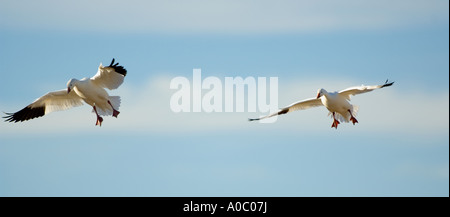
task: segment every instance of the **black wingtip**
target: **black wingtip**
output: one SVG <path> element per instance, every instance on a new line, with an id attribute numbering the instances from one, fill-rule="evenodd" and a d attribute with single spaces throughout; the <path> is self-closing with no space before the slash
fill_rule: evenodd
<path id="1" fill-rule="evenodd" d="M 387 83 L 389 82 L 388 79 L 384 82 L 386 83 L 381 86 L 384 87 L 391 86 L 395 83 L 393 82 Z"/>
<path id="2" fill-rule="evenodd" d="M 11 119 L 14 114 L 15 113 L 9 113 L 3 112 L 6 116 L 1 117 L 6 119 L 5 122 L 11 122 L 12 119 Z"/>
<path id="3" fill-rule="evenodd" d="M 8 116 L 2 117 L 6 119 L 5 122 L 21 122 L 40 117 L 45 115 L 45 107 L 38 107 L 32 108 L 27 106 L 21 110 L 15 113 L 4 113 Z"/>
<path id="4" fill-rule="evenodd" d="M 126 76 L 127 72 L 127 70 L 122 66 L 120 66 L 118 62 L 114 64 L 115 60 L 113 57 L 111 64 L 107 67 L 112 67 L 116 72 L 123 75 L 124 76 Z"/>

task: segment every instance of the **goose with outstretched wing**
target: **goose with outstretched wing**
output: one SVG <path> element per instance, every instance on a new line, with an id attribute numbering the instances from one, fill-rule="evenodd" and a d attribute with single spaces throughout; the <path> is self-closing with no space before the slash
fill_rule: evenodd
<path id="1" fill-rule="evenodd" d="M 101 126 L 103 119 L 101 116 L 110 115 L 117 118 L 119 113 L 118 109 L 121 101 L 119 96 L 110 96 L 104 88 L 112 90 L 117 88 L 122 84 L 127 73 L 127 70 L 122 66 L 121 66 L 113 59 L 110 65 L 105 67 L 101 64 L 99 65 L 97 74 L 90 78 L 84 78 L 80 80 L 74 79 L 69 80 L 67 84 L 67 90 L 63 90 L 50 92 L 39 98 L 29 105 L 17 112 L 13 113 L 7 113 L 6 120 L 4 121 L 15 122 L 21 122 L 36 118 L 41 117 L 51 112 L 56 111 L 65 110 L 74 107 L 83 105 L 84 102 L 92 106 L 97 117 L 96 124 L 97 125 Z"/>
<path id="2" fill-rule="evenodd" d="M 340 121 L 349 122 L 350 120 L 353 124 L 358 123 L 355 117 L 358 110 L 357 106 L 350 104 L 350 96 L 368 92 L 393 85 L 394 82 L 390 82 L 389 83 L 387 79 L 384 84 L 380 85 L 364 86 L 351 87 L 338 92 L 327 92 L 324 88 L 319 89 L 315 98 L 311 98 L 300 101 L 292 104 L 286 107 L 281 109 L 277 112 L 260 118 L 249 119 L 249 121 L 254 121 L 264 119 L 298 110 L 302 110 L 314 107 L 325 106 L 329 111 L 332 116 L 333 120 L 332 127 L 337 128 L 338 124 L 340 124 Z"/>

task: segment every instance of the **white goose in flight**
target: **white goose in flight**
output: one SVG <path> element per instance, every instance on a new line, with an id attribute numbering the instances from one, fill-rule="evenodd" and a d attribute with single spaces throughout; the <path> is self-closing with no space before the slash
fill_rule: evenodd
<path id="1" fill-rule="evenodd" d="M 329 111 L 329 116 L 331 113 L 333 120 L 331 127 L 337 128 L 338 124 L 340 124 L 339 120 L 341 121 L 348 122 L 350 121 L 354 124 L 359 122 L 355 118 L 358 108 L 359 107 L 350 104 L 350 97 L 353 95 L 369 92 L 373 90 L 378 89 L 389 86 L 391 86 L 394 82 L 388 83 L 388 79 L 384 84 L 380 85 L 366 86 L 351 87 L 338 92 L 328 92 L 322 88 L 318 90 L 316 98 L 311 98 L 294 103 L 286 107 L 281 109 L 277 112 L 260 118 L 249 119 L 249 121 L 254 121 L 288 113 L 294 111 L 307 109 L 313 107 L 321 106 L 325 106 Z"/>
<path id="2" fill-rule="evenodd" d="M 20 122 L 43 116 L 51 112 L 56 111 L 65 110 L 77 106 L 83 105 L 83 101 L 93 107 L 93 112 L 95 112 L 97 117 L 96 124 L 97 125 L 101 126 L 103 119 L 100 115 L 111 115 L 117 118 L 119 113 L 118 109 L 120 105 L 120 96 L 109 96 L 109 95 L 104 88 L 112 90 L 117 88 L 122 84 L 127 73 L 127 71 L 123 66 L 117 65 L 120 63 L 114 63 L 114 58 L 110 65 L 105 68 L 101 63 L 96 74 L 96 75 L 91 78 L 84 78 L 80 80 L 74 79 L 69 80 L 67 84 L 67 89 L 58 91 L 50 92 L 39 98 L 29 105 L 17 112 L 13 113 L 7 113 L 6 120 L 4 121 L 15 122 Z"/>

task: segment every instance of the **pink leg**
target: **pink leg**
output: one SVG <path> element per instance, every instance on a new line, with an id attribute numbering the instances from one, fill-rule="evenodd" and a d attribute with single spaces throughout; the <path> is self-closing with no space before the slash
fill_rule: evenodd
<path id="1" fill-rule="evenodd" d="M 349 112 L 351 116 L 350 120 L 352 121 L 353 125 L 356 125 L 354 124 L 359 122 L 355 119 L 357 118 L 354 118 L 350 110 L 347 111 Z"/>
<path id="2" fill-rule="evenodd" d="M 93 106 L 93 108 L 97 116 L 96 127 L 97 125 L 101 126 L 103 119 L 103 118 L 98 115 L 97 111 L 95 106 Z"/>
<path id="3" fill-rule="evenodd" d="M 338 124 L 340 124 L 340 122 L 336 119 L 335 118 L 335 112 L 331 113 L 333 114 L 333 119 L 334 119 L 331 127 L 333 128 L 333 127 L 337 129 Z"/>
<path id="4" fill-rule="evenodd" d="M 108 104 L 112 107 L 113 111 L 113 117 L 116 117 L 117 119 L 117 115 L 118 116 L 120 112 L 116 110 L 115 109 L 112 105 L 110 101 L 108 99 Z"/>

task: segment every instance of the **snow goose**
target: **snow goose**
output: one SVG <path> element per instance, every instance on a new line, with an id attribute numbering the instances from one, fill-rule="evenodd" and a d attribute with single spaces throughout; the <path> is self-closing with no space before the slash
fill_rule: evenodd
<path id="1" fill-rule="evenodd" d="M 358 110 L 358 106 L 350 104 L 350 96 L 368 92 L 393 85 L 394 82 L 390 82 L 389 83 L 387 79 L 384 84 L 380 85 L 364 86 L 351 87 L 338 92 L 327 92 L 324 88 L 319 89 L 315 98 L 311 98 L 296 102 L 286 107 L 281 109 L 277 112 L 260 118 L 249 119 L 249 121 L 254 121 L 272 117 L 275 116 L 284 114 L 298 110 L 302 110 L 314 107 L 325 106 L 329 111 L 329 115 L 332 115 L 333 121 L 331 127 L 337 128 L 341 121 L 347 122 L 351 121 L 353 124 L 358 123 L 355 117 Z"/>
<path id="2" fill-rule="evenodd" d="M 113 59 L 110 65 L 105 67 L 100 63 L 97 73 L 91 78 L 84 78 L 80 80 L 74 79 L 69 80 L 67 84 L 67 90 L 63 90 L 50 92 L 37 99 L 32 103 L 16 113 L 6 113 L 5 121 L 14 122 L 21 122 L 36 118 L 41 117 L 51 112 L 56 111 L 65 110 L 74 107 L 83 105 L 84 102 L 92 106 L 97 117 L 96 124 L 97 125 L 101 126 L 103 119 L 101 116 L 110 115 L 117 118 L 119 113 L 118 109 L 121 101 L 119 96 L 110 96 L 104 88 L 112 90 L 117 88 L 122 84 L 127 73 L 127 70 L 122 66 L 118 65 L 113 58 Z"/>

